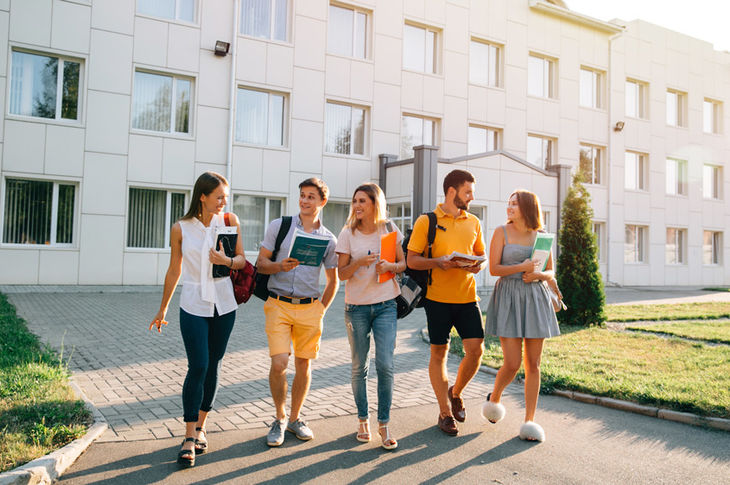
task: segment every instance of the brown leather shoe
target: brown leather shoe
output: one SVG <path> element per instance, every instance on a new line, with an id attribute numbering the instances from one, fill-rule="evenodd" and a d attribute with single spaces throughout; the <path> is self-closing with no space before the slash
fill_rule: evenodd
<path id="1" fill-rule="evenodd" d="M 454 390 L 452 385 L 448 390 L 448 397 L 450 401 L 451 405 L 452 412 L 455 419 L 460 422 L 464 422 L 466 417 L 466 412 L 464 406 L 463 399 L 460 397 L 453 397 L 452 391 Z"/>
<path id="2" fill-rule="evenodd" d="M 438 423 L 438 427 L 445 433 L 449 435 L 454 436 L 458 434 L 458 429 L 453 417 L 449 416 L 443 417 L 439 416 Z"/>

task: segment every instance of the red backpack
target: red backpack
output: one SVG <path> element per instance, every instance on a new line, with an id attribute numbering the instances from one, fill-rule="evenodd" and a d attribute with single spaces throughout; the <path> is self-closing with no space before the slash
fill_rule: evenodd
<path id="1" fill-rule="evenodd" d="M 244 268 L 237 270 L 230 269 L 230 277 L 232 281 L 235 299 L 239 305 L 248 301 L 254 290 L 256 274 L 256 268 L 246 259 Z M 224 213 L 225 226 L 230 226 L 230 213 Z"/>

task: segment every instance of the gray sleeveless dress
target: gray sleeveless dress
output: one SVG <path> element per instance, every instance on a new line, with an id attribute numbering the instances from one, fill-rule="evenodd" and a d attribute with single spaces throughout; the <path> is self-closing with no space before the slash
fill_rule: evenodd
<path id="1" fill-rule="evenodd" d="M 560 335 L 557 319 L 553 310 L 548 293 L 542 282 L 523 283 L 521 273 L 500 277 L 495 286 L 489 302 L 486 314 L 486 333 L 495 336 L 513 338 L 547 338 Z M 504 232 L 505 244 L 502 252 L 501 265 L 512 265 L 519 264 L 531 256 L 532 246 L 513 244 L 508 243 L 506 229 L 502 226 Z"/>

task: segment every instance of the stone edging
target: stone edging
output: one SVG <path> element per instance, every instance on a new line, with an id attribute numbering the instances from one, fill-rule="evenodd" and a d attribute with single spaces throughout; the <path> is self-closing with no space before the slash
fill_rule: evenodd
<path id="1" fill-rule="evenodd" d="M 591 395 L 574 391 L 559 390 L 555 390 L 550 394 L 586 403 L 598 405 L 623 411 L 635 413 L 681 423 L 698 426 L 702 426 L 730 432 L 730 419 L 711 417 L 705 417 L 690 413 L 681 412 L 655 407 L 643 405 L 632 402 L 611 398 Z M 498 370 L 482 364 L 479 370 L 490 375 L 496 375 Z M 421 329 L 421 338 L 427 343 L 429 343 L 427 328 Z"/>
<path id="2" fill-rule="evenodd" d="M 71 381 L 70 385 L 79 399 L 82 399 L 94 418 L 94 422 L 88 429 L 86 434 L 60 449 L 17 468 L 0 474 L 0 485 L 51 484 L 61 476 L 76 460 L 109 426 L 102 415 L 87 398 L 75 382 Z"/>

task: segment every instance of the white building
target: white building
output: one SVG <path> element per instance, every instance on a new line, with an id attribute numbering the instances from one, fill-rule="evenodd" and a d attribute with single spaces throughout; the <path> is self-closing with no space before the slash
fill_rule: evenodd
<path id="1" fill-rule="evenodd" d="M 645 22 L 603 22 L 566 9 L 563 2 L 533 0 L 0 0 L 0 107 L 2 114 L 0 177 L 0 284 L 160 284 L 168 265 L 168 227 L 185 210 L 196 176 L 208 169 L 230 176 L 232 210 L 242 217 L 246 254 L 254 259 L 267 221 L 297 210 L 298 182 L 313 175 L 322 177 L 332 190 L 324 221 L 335 233 L 344 220 L 352 190 L 365 180 L 385 184 L 392 217 L 405 228 L 413 212 L 441 197 L 440 178 L 453 167 L 466 167 L 477 176 L 477 197 L 472 209 L 482 218 L 486 237 L 505 220 L 505 199 L 514 188 L 525 187 L 541 195 L 550 231 L 557 231 L 560 201 L 572 168 L 581 166 L 589 172 L 604 278 L 625 285 L 730 284 L 730 238 L 723 237 L 730 215 L 725 161 L 730 156 L 729 119 L 723 103 L 730 98 L 730 53 L 714 51 L 710 44 Z M 412 147 L 417 145 L 417 175 L 428 184 L 415 186 Z M 215 55 L 216 41 L 230 43 L 229 55 Z"/>

